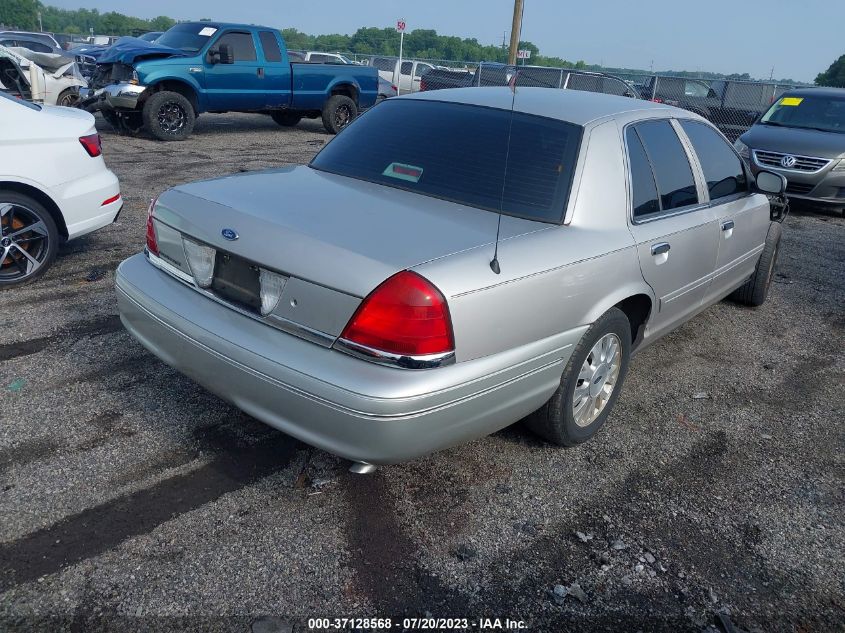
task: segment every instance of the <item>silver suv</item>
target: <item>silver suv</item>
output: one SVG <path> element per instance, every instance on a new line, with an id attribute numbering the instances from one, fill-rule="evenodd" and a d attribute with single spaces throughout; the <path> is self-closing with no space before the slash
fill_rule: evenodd
<path id="1" fill-rule="evenodd" d="M 779 98 L 750 130 L 739 137 L 735 144 L 736 149 L 751 166 L 755 173 L 763 169 L 775 171 L 785 176 L 788 181 L 786 192 L 791 200 L 845 211 L 845 89 L 831 88 L 808 88 L 789 91 Z"/>

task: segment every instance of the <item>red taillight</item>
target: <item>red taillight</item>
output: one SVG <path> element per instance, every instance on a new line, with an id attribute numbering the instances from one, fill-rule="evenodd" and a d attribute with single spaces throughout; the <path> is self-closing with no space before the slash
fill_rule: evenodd
<path id="1" fill-rule="evenodd" d="M 447 353 L 454 350 L 454 340 L 450 315 L 447 303 L 441 292 L 422 276 L 408 270 L 392 276 L 376 288 L 361 304 L 343 331 L 341 338 L 380 351 L 406 356 L 417 356 Z"/>
<path id="2" fill-rule="evenodd" d="M 649 100 L 656 103 L 663 103 L 664 101 L 663 99 L 655 97 Z"/>
<path id="3" fill-rule="evenodd" d="M 157 198 L 151 200 L 148 210 L 148 215 L 146 227 L 146 246 L 148 251 L 157 256 L 159 255 L 159 251 L 157 243 L 157 238 L 153 218 L 153 213 Z"/>
<path id="4" fill-rule="evenodd" d="M 80 142 L 90 156 L 95 157 L 100 156 L 102 152 L 100 135 L 96 133 L 78 138 Z"/>

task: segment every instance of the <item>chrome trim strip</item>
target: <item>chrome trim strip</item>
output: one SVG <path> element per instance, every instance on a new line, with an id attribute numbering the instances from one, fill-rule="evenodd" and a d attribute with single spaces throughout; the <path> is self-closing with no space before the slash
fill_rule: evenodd
<path id="1" fill-rule="evenodd" d="M 211 291 L 198 287 L 192 277 L 180 271 L 162 259 L 156 256 L 145 249 L 145 253 L 149 262 L 164 272 L 172 276 L 202 295 L 217 303 L 235 311 L 247 317 L 286 333 L 314 343 L 324 347 L 330 348 L 335 340 L 335 337 L 275 315 L 271 314 L 266 317 L 262 317 L 237 306 L 220 298 Z"/>
<path id="2" fill-rule="evenodd" d="M 332 348 L 360 359 L 382 365 L 407 369 L 419 370 L 435 368 L 455 364 L 455 351 L 438 354 L 415 356 L 399 355 L 374 349 L 342 338 L 338 338 Z"/>

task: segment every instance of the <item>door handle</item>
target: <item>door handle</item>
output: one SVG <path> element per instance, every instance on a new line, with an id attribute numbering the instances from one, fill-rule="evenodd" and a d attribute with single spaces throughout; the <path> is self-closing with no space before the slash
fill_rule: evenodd
<path id="1" fill-rule="evenodd" d="M 259 78 L 263 78 L 264 76 L 264 69 L 262 68 L 257 68 L 257 74 Z"/>
<path id="2" fill-rule="evenodd" d="M 728 231 L 734 228 L 735 224 L 733 220 L 726 220 L 721 223 L 721 229 L 724 231 Z"/>
<path id="3" fill-rule="evenodd" d="M 655 256 L 668 253 L 671 247 L 669 243 L 661 242 L 663 243 L 658 243 L 651 246 L 651 254 Z"/>

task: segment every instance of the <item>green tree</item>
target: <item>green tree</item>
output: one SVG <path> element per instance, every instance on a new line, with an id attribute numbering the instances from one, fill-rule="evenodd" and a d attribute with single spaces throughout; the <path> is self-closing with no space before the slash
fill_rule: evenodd
<path id="1" fill-rule="evenodd" d="M 831 64 L 827 71 L 819 74 L 815 79 L 815 83 L 820 86 L 841 87 L 845 88 L 845 53 Z"/>
<path id="2" fill-rule="evenodd" d="M 35 0 L 2 0 L 0 3 L 0 23 L 7 26 L 27 30 L 37 29 L 38 25 L 37 15 L 39 7 L 39 3 Z"/>

